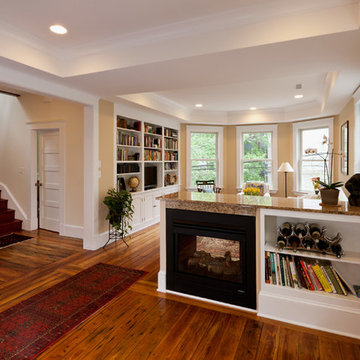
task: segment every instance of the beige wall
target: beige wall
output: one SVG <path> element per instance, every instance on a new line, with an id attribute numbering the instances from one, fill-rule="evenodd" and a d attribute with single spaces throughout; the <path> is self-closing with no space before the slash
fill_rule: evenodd
<path id="1" fill-rule="evenodd" d="M 236 193 L 236 132 L 236 126 L 224 126 L 224 140 L 223 144 L 224 162 L 224 172 L 223 193 Z M 278 124 L 278 167 L 283 161 L 287 161 L 292 164 L 292 123 L 286 123 L 284 124 Z M 181 150 L 180 154 L 181 172 L 181 187 L 184 191 L 186 187 L 186 124 L 181 124 L 180 134 L 181 132 Z M 284 175 L 282 172 L 278 177 L 279 196 L 283 196 L 284 192 Z M 293 174 L 288 174 L 288 190 L 292 189 L 293 178 Z"/>
<path id="2" fill-rule="evenodd" d="M 24 210 L 28 209 L 29 201 L 28 185 L 29 179 L 28 139 L 26 123 L 37 122 L 47 122 L 63 120 L 65 124 L 65 224 L 83 226 L 83 184 L 84 174 L 83 170 L 84 146 L 83 136 L 84 128 L 84 117 L 83 106 L 75 103 L 54 99 L 46 99 L 41 96 L 30 94 L 24 94 L 17 98 L 0 95 L 0 168 L 0 181 L 6 184 Z"/>
<path id="3" fill-rule="evenodd" d="M 341 173 L 340 156 L 335 156 L 334 167 L 334 181 L 341 181 L 345 183 L 354 173 L 354 144 L 355 140 L 354 136 L 355 120 L 354 105 L 354 101 L 355 100 L 351 99 L 344 108 L 338 116 L 336 116 L 334 124 L 334 149 L 336 153 L 341 153 L 341 126 L 347 121 L 349 121 L 349 175 L 343 174 Z M 346 189 L 343 186 L 343 190 L 347 193 Z"/>
<path id="4" fill-rule="evenodd" d="M 99 233 L 107 231 L 108 223 L 105 219 L 107 213 L 107 207 L 102 203 L 108 189 L 114 187 L 114 103 L 103 100 L 99 100 L 99 159 L 101 162 L 101 177 L 99 180 Z"/>

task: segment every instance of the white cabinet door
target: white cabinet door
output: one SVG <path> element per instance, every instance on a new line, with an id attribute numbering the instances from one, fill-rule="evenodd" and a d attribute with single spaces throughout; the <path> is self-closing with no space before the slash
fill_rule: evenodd
<path id="1" fill-rule="evenodd" d="M 153 218 L 160 218 L 160 201 L 159 197 L 163 194 L 159 193 L 158 193 L 153 195 Z"/>
<path id="2" fill-rule="evenodd" d="M 153 216 L 153 194 L 149 193 L 151 194 L 145 194 L 144 197 L 144 221 L 147 222 L 152 220 Z"/>
<path id="3" fill-rule="evenodd" d="M 133 200 L 134 210 L 132 225 L 134 231 L 135 229 L 135 228 L 141 225 L 143 221 L 143 210 L 142 206 L 143 202 L 143 196 L 133 196 Z"/>

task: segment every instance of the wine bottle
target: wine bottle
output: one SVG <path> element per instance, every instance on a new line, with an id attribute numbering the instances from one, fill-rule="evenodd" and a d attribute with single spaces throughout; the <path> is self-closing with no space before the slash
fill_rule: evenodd
<path id="1" fill-rule="evenodd" d="M 300 239 L 294 232 L 288 239 L 288 241 L 290 245 L 293 249 L 293 251 L 297 252 L 297 248 L 300 244 Z"/>
<path id="2" fill-rule="evenodd" d="M 317 248 L 322 251 L 324 251 L 328 249 L 329 248 L 329 244 L 324 237 L 322 237 L 320 238 L 315 240 Z"/>
<path id="3" fill-rule="evenodd" d="M 288 222 L 286 222 L 281 225 L 280 231 L 283 236 L 287 236 L 291 235 L 292 230 L 291 228 L 291 224 Z"/>
<path id="4" fill-rule="evenodd" d="M 311 236 L 305 236 L 302 240 L 302 244 L 304 248 L 308 249 L 308 250 L 314 247 L 315 243 L 313 239 L 312 240 Z"/>
<path id="5" fill-rule="evenodd" d="M 301 223 L 297 223 L 299 224 L 296 224 L 295 229 L 295 234 L 298 236 L 300 236 L 300 234 L 303 238 L 306 235 L 307 231 L 304 224 Z"/>
<path id="6" fill-rule="evenodd" d="M 310 224 L 310 233 L 314 240 L 315 239 L 319 239 L 321 235 L 321 233 L 320 226 L 317 224 Z"/>
<path id="7" fill-rule="evenodd" d="M 280 251 L 284 250 L 283 249 L 286 245 L 286 241 L 285 237 L 280 234 L 279 234 L 277 238 L 277 246 Z"/>
<path id="8" fill-rule="evenodd" d="M 333 244 L 335 245 L 331 245 L 331 251 L 335 254 L 337 258 L 341 258 L 342 252 L 342 248 L 340 244 Z"/>

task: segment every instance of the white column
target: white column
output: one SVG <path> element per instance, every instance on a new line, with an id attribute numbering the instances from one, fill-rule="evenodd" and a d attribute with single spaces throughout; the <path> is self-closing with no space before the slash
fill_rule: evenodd
<path id="1" fill-rule="evenodd" d="M 84 231 L 83 246 L 85 249 L 94 250 L 100 247 L 97 242 L 98 234 L 98 200 L 99 196 L 98 191 L 98 176 L 99 142 L 98 138 L 99 126 L 98 103 L 96 105 L 84 107 Z"/>

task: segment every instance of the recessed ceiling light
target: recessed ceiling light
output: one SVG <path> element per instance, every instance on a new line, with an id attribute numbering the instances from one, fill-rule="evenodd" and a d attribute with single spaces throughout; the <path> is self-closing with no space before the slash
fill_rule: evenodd
<path id="1" fill-rule="evenodd" d="M 62 35 L 67 33 L 67 29 L 63 26 L 58 24 L 53 24 L 55 25 L 51 25 L 49 28 L 51 31 L 57 34 L 61 34 Z"/>
<path id="2" fill-rule="evenodd" d="M 253 111 L 257 109 L 256 107 L 250 107 L 250 110 Z"/>
<path id="3" fill-rule="evenodd" d="M 196 106 L 194 107 L 200 108 L 204 107 L 202 106 L 204 105 L 199 103 L 194 105 Z"/>
<path id="4" fill-rule="evenodd" d="M 303 95 L 302 94 L 298 94 L 294 96 L 295 99 L 299 99 L 303 98 Z"/>

